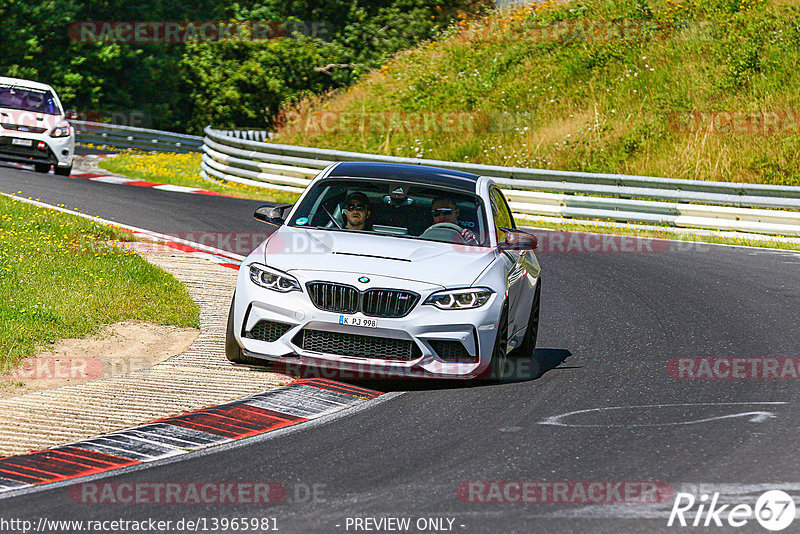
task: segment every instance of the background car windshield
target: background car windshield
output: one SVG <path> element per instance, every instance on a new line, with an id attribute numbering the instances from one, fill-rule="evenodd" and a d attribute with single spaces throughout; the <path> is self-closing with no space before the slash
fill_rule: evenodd
<path id="1" fill-rule="evenodd" d="M 51 92 L 47 90 L 42 90 L 6 85 L 0 85 L 0 107 L 41 113 L 53 115 L 59 115 L 60 111 Z"/>
<path id="2" fill-rule="evenodd" d="M 347 207 L 356 207 L 364 202 L 351 200 L 354 193 L 360 193 L 366 196 L 369 213 L 363 232 L 434 241 L 483 246 L 489 246 L 487 226 L 482 202 L 478 196 L 441 188 L 392 181 L 345 179 L 341 180 L 323 180 L 310 190 L 289 222 L 290 226 L 308 226 L 333 230 L 347 229 Z"/>

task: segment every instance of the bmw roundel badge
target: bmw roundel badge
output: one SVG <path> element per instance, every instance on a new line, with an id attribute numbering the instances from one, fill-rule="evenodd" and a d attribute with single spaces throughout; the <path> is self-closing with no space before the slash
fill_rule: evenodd
<path id="1" fill-rule="evenodd" d="M 364 276 L 361 277 L 357 280 L 361 283 L 367 283 L 371 280 L 368 277 Z"/>

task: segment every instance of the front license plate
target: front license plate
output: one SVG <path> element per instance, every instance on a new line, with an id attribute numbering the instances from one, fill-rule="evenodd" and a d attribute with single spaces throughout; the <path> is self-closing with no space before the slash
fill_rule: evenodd
<path id="1" fill-rule="evenodd" d="M 32 144 L 32 140 L 28 139 L 19 139 L 15 138 L 13 139 L 12 140 L 12 145 L 27 146 L 31 146 Z"/>
<path id="2" fill-rule="evenodd" d="M 340 315 L 339 324 L 353 326 L 372 328 L 377 328 L 377 319 L 362 318 L 351 316 Z"/>

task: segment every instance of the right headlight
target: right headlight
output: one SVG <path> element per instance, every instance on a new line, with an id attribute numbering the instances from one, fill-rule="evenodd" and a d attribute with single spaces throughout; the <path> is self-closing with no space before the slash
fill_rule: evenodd
<path id="1" fill-rule="evenodd" d="M 488 301 L 493 292 L 487 288 L 479 287 L 477 288 L 472 288 L 448 290 L 437 292 L 429 296 L 423 304 L 432 305 L 443 310 L 473 309 L 483 306 Z"/>
<path id="2" fill-rule="evenodd" d="M 62 122 L 54 128 L 50 135 L 52 137 L 56 138 L 61 137 L 65 137 L 69 136 L 72 132 L 72 128 L 70 124 L 66 122 Z"/>
<path id="3" fill-rule="evenodd" d="M 300 284 L 293 276 L 260 264 L 251 264 L 249 267 L 251 281 L 260 286 L 272 290 L 285 293 L 293 291 L 301 291 Z"/>

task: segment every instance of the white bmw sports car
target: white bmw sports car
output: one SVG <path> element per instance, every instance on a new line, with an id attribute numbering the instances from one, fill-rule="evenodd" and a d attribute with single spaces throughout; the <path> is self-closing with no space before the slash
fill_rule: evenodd
<path id="1" fill-rule="evenodd" d="M 254 217 L 278 227 L 242 264 L 228 320 L 225 352 L 230 361 L 251 364 L 266 360 L 390 377 L 474 378 L 481 376 L 499 376 L 508 357 L 532 358 L 538 330 L 540 293 L 540 267 L 533 253 L 538 243 L 535 236 L 517 228 L 502 192 L 490 178 L 438 168 L 384 163 L 343 162 L 331 165 L 313 180 L 295 205 L 258 207 Z"/>

